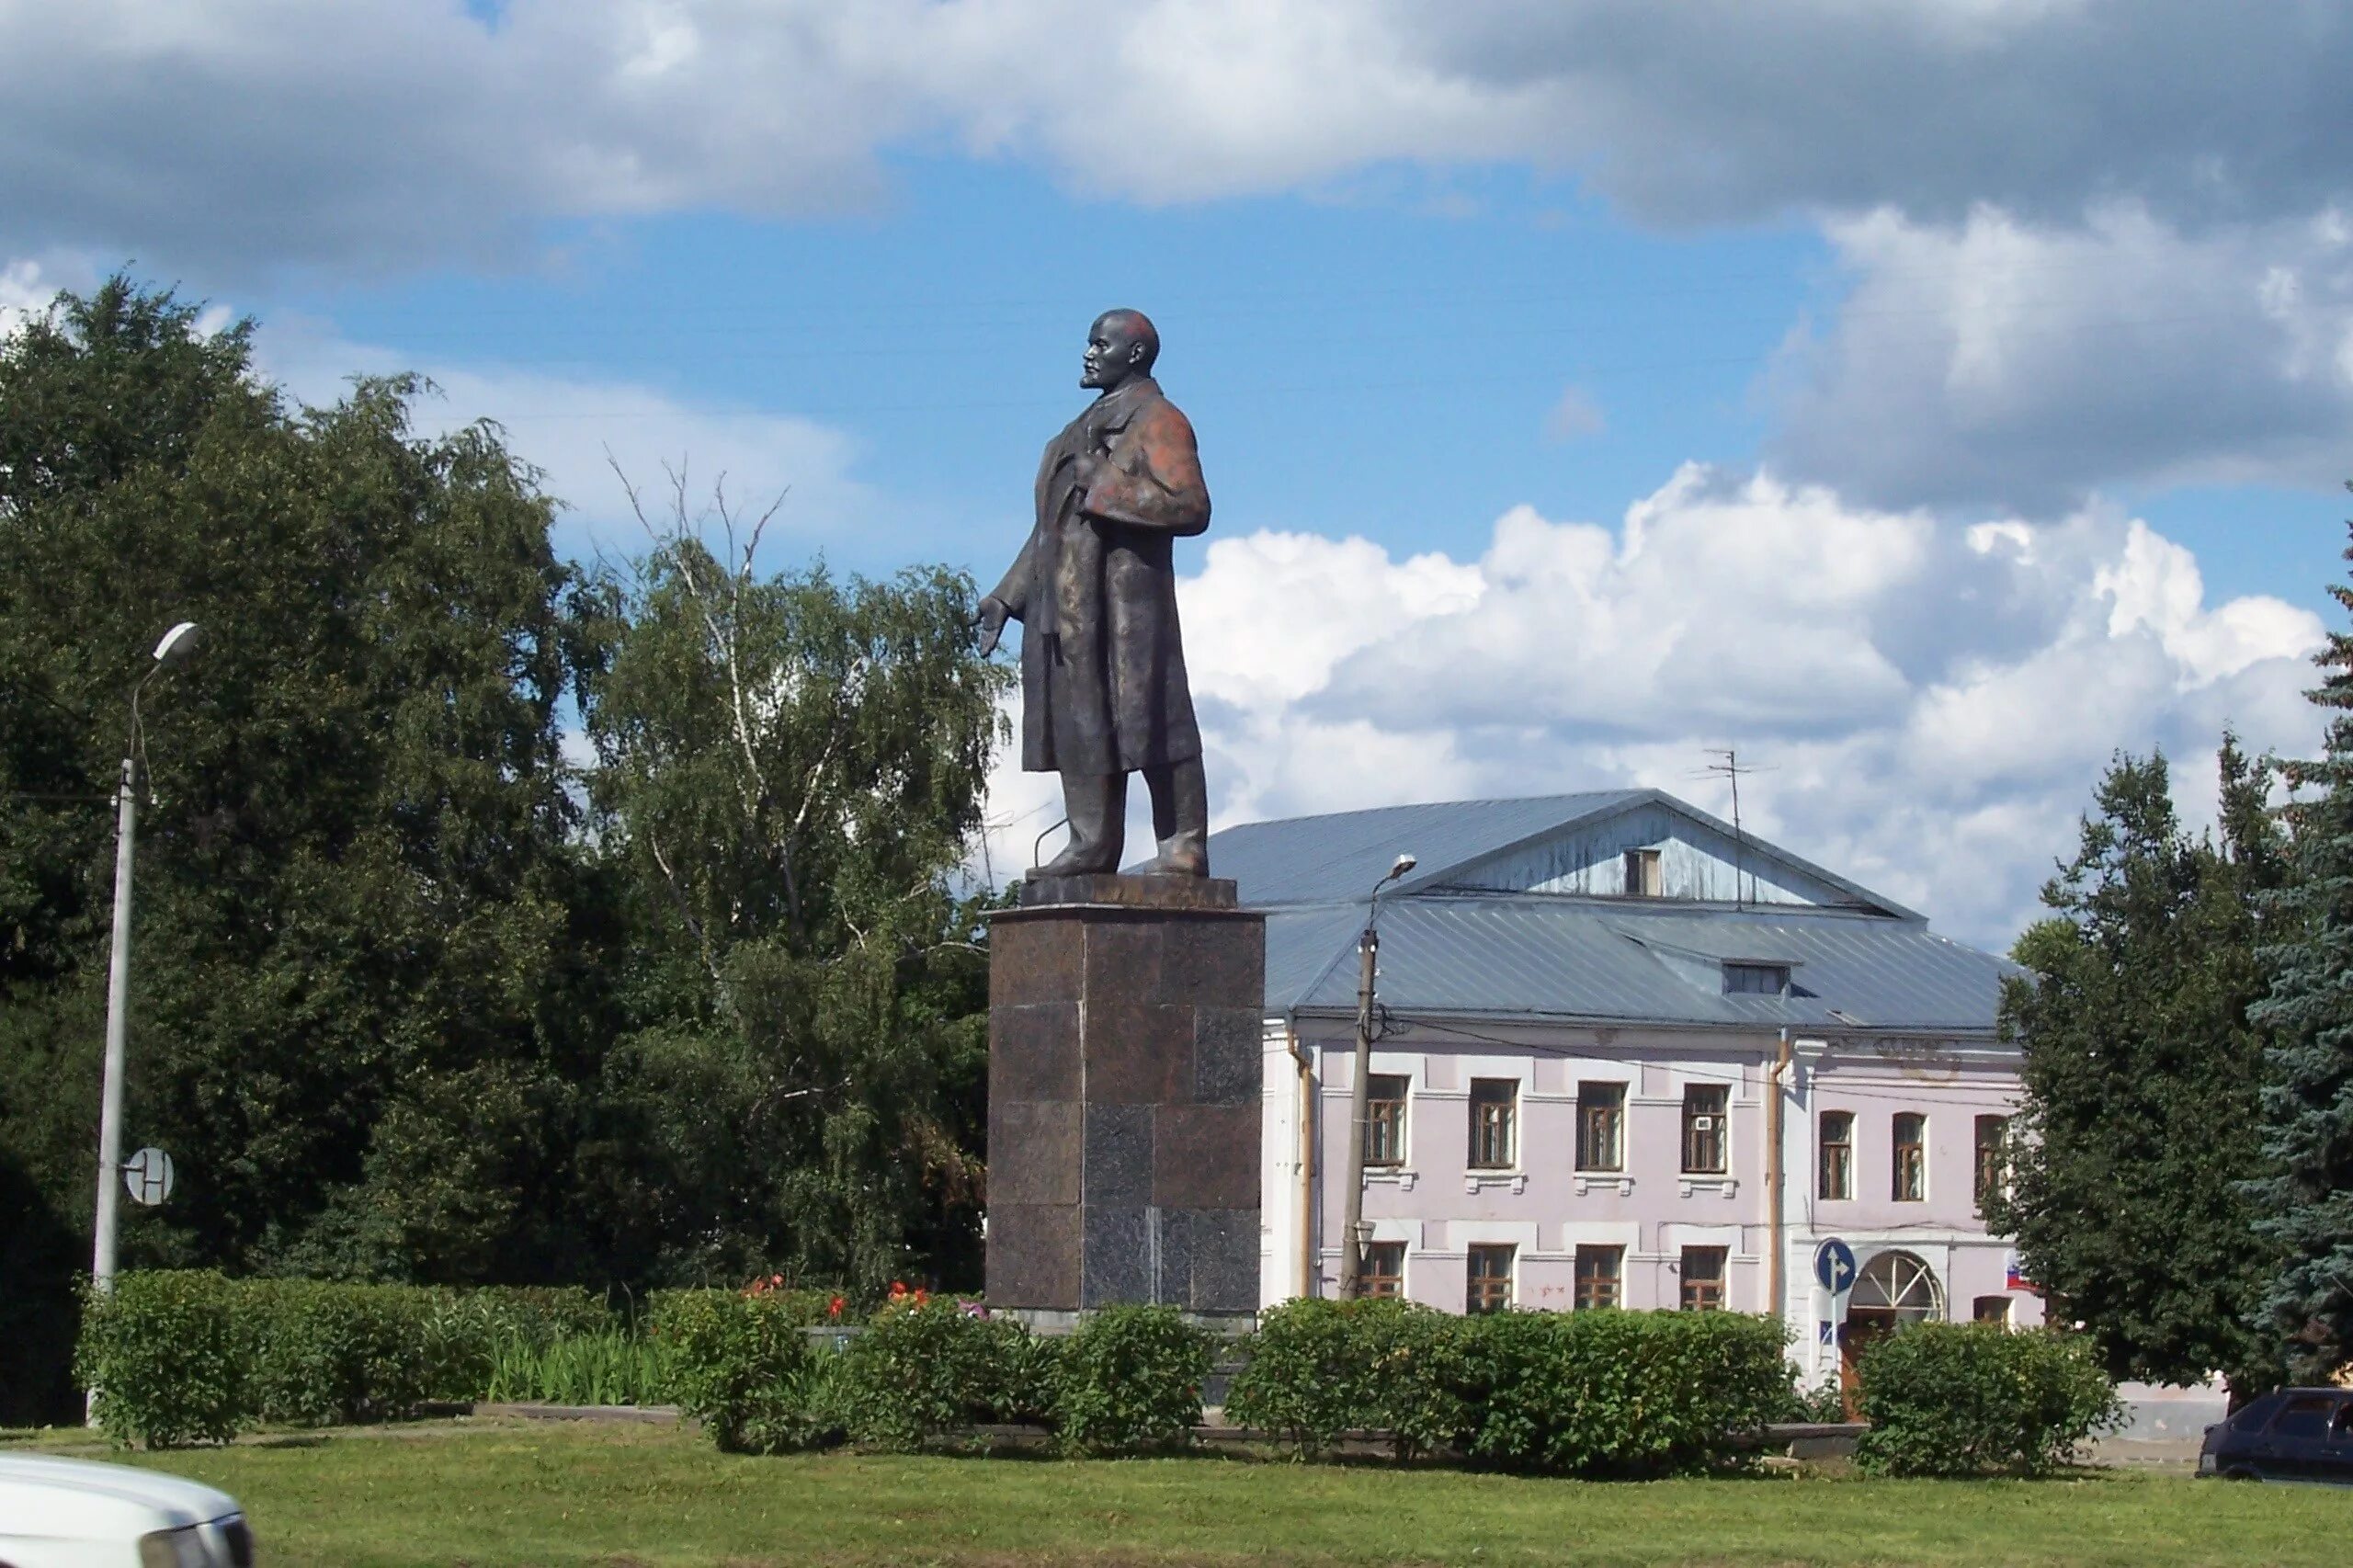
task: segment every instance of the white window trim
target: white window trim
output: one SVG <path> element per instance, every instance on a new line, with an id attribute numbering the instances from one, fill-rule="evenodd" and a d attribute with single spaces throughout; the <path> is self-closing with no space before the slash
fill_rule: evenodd
<path id="1" fill-rule="evenodd" d="M 1514 1194 L 1525 1193 L 1527 1184 L 1524 1105 L 1530 1096 L 1527 1078 L 1519 1079 L 1512 1100 L 1511 1138 L 1511 1164 L 1502 1166 L 1475 1166 L 1471 1164 L 1475 1137 L 1467 1112 L 1471 1100 L 1470 1085 L 1478 1080 L 1505 1081 L 1510 1074 L 1481 1072 L 1464 1074 L 1465 1089 L 1461 1096 L 1467 1110 L 1461 1126 L 1465 1135 L 1465 1194 L 1474 1195 L 1485 1187 L 1507 1186 Z"/>
<path id="2" fill-rule="evenodd" d="M 1865 1119 L 1860 1111 L 1847 1104 L 1815 1105 L 1811 1121 L 1813 1171 L 1810 1185 L 1815 1203 L 1850 1203 L 1856 1201 L 1857 1177 L 1861 1169 L 1861 1133 Z M 1848 1119 L 1847 1191 L 1843 1197 L 1824 1197 L 1820 1190 L 1822 1153 L 1826 1143 L 1822 1135 L 1822 1119 L 1828 1114 L 1845 1114 Z"/>
<path id="3" fill-rule="evenodd" d="M 1623 1247 L 1627 1260 L 1632 1260 L 1638 1254 L 1640 1222 L 1631 1221 L 1572 1221 L 1561 1224 L 1558 1256 L 1572 1258 L 1579 1245 Z"/>
<path id="4" fill-rule="evenodd" d="M 1619 1142 L 1620 1164 L 1617 1170 L 1573 1166 L 1573 1184 L 1575 1196 L 1586 1196 L 1591 1189 L 1615 1189 L 1620 1197 L 1631 1197 L 1634 1186 L 1626 1167 L 1631 1109 L 1639 1101 L 1637 1085 L 1631 1078 L 1596 1074 L 1578 1077 L 1572 1085 L 1571 1093 L 1563 1097 L 1574 1107 L 1578 1103 L 1578 1093 L 1586 1084 L 1618 1087 L 1622 1091 Z M 1581 1122 L 1573 1121 L 1570 1141 L 1573 1163 L 1582 1133 Z"/>
<path id="5" fill-rule="evenodd" d="M 1675 1259 L 1686 1246 L 1721 1247 L 1726 1250 L 1728 1258 L 1752 1258 L 1755 1255 L 1745 1251 L 1745 1227 L 1738 1224 L 1716 1224 L 1671 1221 L 1659 1226 L 1658 1254 L 1662 1259 Z"/>
<path id="6" fill-rule="evenodd" d="M 1726 1098 L 1722 1127 L 1718 1130 L 1723 1154 L 1723 1169 L 1720 1172 L 1696 1172 L 1678 1170 L 1680 1196 L 1688 1198 L 1698 1190 L 1722 1189 L 1721 1196 L 1730 1198 L 1737 1188 L 1740 1152 L 1734 1145 L 1733 1107 L 1741 1103 L 1736 1084 Z M 1676 1139 L 1678 1165 L 1683 1155 L 1682 1114 L 1688 1102 L 1680 1092 L 1674 1102 L 1677 1112 Z M 1724 1080 L 1691 1079 L 1686 1087 L 1724 1087 Z"/>
<path id="7" fill-rule="evenodd" d="M 1892 1203 L 1917 1203 L 1924 1206 L 1934 1202 L 1932 1159 L 1935 1127 L 1931 1115 L 1927 1109 L 1900 1109 L 1890 1112 L 1885 1122 L 1890 1135 L 1888 1171 L 1888 1201 Z M 1895 1163 L 1899 1147 L 1894 1137 L 1894 1118 L 1906 1114 L 1916 1115 L 1920 1119 L 1921 1181 L 1918 1199 L 1897 1199 L 1894 1195 Z"/>

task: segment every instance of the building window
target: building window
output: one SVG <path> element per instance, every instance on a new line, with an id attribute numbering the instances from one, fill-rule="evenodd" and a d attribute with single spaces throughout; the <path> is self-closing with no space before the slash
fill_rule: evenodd
<path id="1" fill-rule="evenodd" d="M 1652 847 L 1625 850 L 1623 858 L 1624 889 L 1626 895 L 1654 898 L 1664 895 L 1660 851 Z"/>
<path id="2" fill-rule="evenodd" d="M 1729 1093 L 1728 1085 L 1688 1085 L 1684 1092 L 1682 1167 L 1685 1174 L 1721 1175 L 1727 1171 L 1725 1127 Z"/>
<path id="3" fill-rule="evenodd" d="M 1615 1308 L 1621 1303 L 1621 1283 L 1622 1246 L 1579 1246 L 1574 1250 L 1575 1307 L 1580 1310 L 1594 1308 Z"/>
<path id="4" fill-rule="evenodd" d="M 1789 988 L 1790 969 L 1785 965 L 1742 962 L 1726 962 L 1722 965 L 1723 991 L 1725 994 L 1746 994 L 1779 996 Z"/>
<path id="5" fill-rule="evenodd" d="M 1849 1199 L 1852 1195 L 1854 1112 L 1830 1109 L 1820 1116 L 1818 1195 L 1821 1199 Z"/>
<path id="6" fill-rule="evenodd" d="M 1508 1169 L 1514 1165 L 1516 1154 L 1516 1098 L 1518 1081 L 1512 1079 L 1472 1079 L 1471 1085 L 1470 1102 L 1471 1122 L 1470 1166 L 1474 1169 Z"/>
<path id="7" fill-rule="evenodd" d="M 1501 1312 L 1512 1305 L 1512 1279 L 1515 1248 L 1512 1244 L 1472 1244 L 1468 1249 L 1468 1285 L 1465 1312 L 1474 1315 Z"/>
<path id="8" fill-rule="evenodd" d="M 1993 1324 L 2006 1327 L 2012 1324 L 2012 1301 L 2006 1295 L 1977 1296 L 1972 1302 L 1972 1322 L 1984 1324 Z"/>
<path id="9" fill-rule="evenodd" d="M 1683 1247 L 1680 1261 L 1680 1306 L 1686 1312 L 1715 1311 L 1723 1308 L 1727 1251 L 1726 1247 Z"/>
<path id="10" fill-rule="evenodd" d="M 1918 1113 L 1897 1113 L 1893 1119 L 1893 1157 L 1892 1196 L 1894 1201 L 1922 1201 L 1925 1198 L 1925 1116 Z"/>
<path id="11" fill-rule="evenodd" d="M 1575 1166 L 1578 1171 L 1618 1172 L 1624 1169 L 1623 1128 L 1626 1085 L 1620 1083 L 1579 1082 L 1577 1092 L 1577 1123 Z"/>
<path id="12" fill-rule="evenodd" d="M 2006 1181 L 2006 1139 L 2008 1118 L 1997 1115 L 1981 1115 L 1975 1119 L 1973 1198 L 1981 1212 L 1989 1197 L 2002 1190 Z"/>
<path id="13" fill-rule="evenodd" d="M 1402 1296 L 1404 1243 L 1398 1241 L 1370 1243 L 1366 1249 L 1362 1290 L 1363 1296 L 1374 1298 L 1397 1298 Z"/>
<path id="14" fill-rule="evenodd" d="M 1410 1080 L 1403 1075 L 1374 1074 L 1368 1077 L 1366 1148 L 1364 1156 L 1367 1166 L 1394 1167 L 1404 1162 L 1407 1098 Z"/>

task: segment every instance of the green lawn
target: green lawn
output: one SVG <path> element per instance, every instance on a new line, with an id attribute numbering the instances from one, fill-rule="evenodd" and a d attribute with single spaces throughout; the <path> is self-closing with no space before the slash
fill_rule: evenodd
<path id="1" fill-rule="evenodd" d="M 1836 1478 L 1587 1484 L 1371 1465 L 1339 1467 L 1212 1458 L 1087 1463 L 833 1455 L 768 1460 L 724 1457 L 673 1428 L 519 1423 L 331 1433 L 134 1459 L 235 1493 L 254 1518 L 266 1568 L 558 1564 L 758 1564 L 1463 1563 L 1942 1563 L 2344 1564 L 2353 1491 L 2196 1483 L 2176 1475 L 2103 1473 L 2042 1483 L 1902 1483 Z"/>

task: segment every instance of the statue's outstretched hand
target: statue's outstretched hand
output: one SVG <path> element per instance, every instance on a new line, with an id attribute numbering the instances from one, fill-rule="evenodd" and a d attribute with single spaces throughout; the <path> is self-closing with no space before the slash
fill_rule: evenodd
<path id="1" fill-rule="evenodd" d="M 980 655 L 984 658 L 993 653 L 998 645 L 1004 627 L 1009 616 L 1008 608 L 993 595 L 982 598 L 979 607 Z"/>

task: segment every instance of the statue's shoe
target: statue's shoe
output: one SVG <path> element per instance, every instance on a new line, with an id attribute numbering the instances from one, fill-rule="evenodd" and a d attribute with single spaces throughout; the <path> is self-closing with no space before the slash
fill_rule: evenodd
<path id="1" fill-rule="evenodd" d="M 1208 864 L 1205 850 L 1185 849 L 1165 852 L 1139 869 L 1136 874 L 1145 876 L 1176 876 L 1204 878 L 1208 877 Z"/>
<path id="2" fill-rule="evenodd" d="M 1033 869 L 1029 874 L 1031 879 L 1109 874 L 1116 871 L 1116 852 L 1107 857 L 1093 846 L 1073 845 L 1046 865 Z"/>

